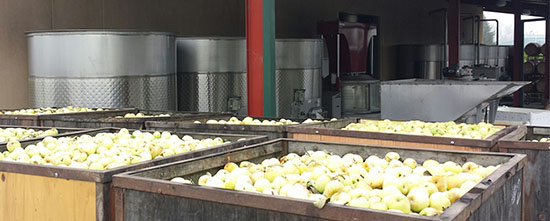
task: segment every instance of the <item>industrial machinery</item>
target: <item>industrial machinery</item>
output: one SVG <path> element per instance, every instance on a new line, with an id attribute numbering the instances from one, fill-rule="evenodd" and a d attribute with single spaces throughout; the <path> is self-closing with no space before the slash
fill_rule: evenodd
<path id="1" fill-rule="evenodd" d="M 30 102 L 33 107 L 62 106 L 72 105 L 87 107 L 106 107 L 111 108 L 132 107 L 148 109 L 155 109 L 174 110 L 176 101 L 175 94 L 175 38 L 173 34 L 157 32 L 91 30 L 61 30 L 59 31 L 37 31 L 28 33 L 29 79 Z"/>
<path id="2" fill-rule="evenodd" d="M 397 47 L 398 57 L 398 79 L 418 78 L 421 79 L 442 79 L 446 77 L 455 79 L 465 77 L 469 80 L 478 79 L 494 79 L 492 80 L 505 79 L 509 73 L 509 68 L 508 59 L 511 49 L 507 46 L 479 46 L 479 57 L 476 52 L 476 46 L 472 44 L 465 44 L 460 46 L 460 54 L 459 67 L 452 68 L 448 68 L 448 62 L 446 59 L 446 49 L 445 45 L 437 44 L 430 44 L 426 45 L 400 45 Z M 463 73 L 469 73 L 464 76 Z M 469 72 L 465 71 L 468 68 Z"/>
<path id="3" fill-rule="evenodd" d="M 384 81 L 381 85 L 382 96 L 381 97 L 381 115 L 382 119 L 403 120 L 444 121 L 458 121 L 470 123 L 485 121 L 494 122 L 500 98 L 513 93 L 530 82 L 519 81 L 468 81 L 446 80 L 406 79 L 407 80 Z"/>
<path id="4" fill-rule="evenodd" d="M 317 31 L 323 38 L 326 44 L 328 55 L 329 64 L 328 71 L 323 77 L 323 98 L 324 106 L 328 111 L 329 115 L 335 117 L 360 115 L 379 111 L 380 109 L 378 100 L 380 95 L 379 90 L 378 69 L 377 60 L 379 56 L 376 49 L 378 43 L 376 39 L 378 35 L 377 30 L 377 17 L 341 13 L 339 20 L 325 21 L 318 22 Z M 336 105 L 339 99 L 341 101 L 340 105 Z"/>
<path id="5" fill-rule="evenodd" d="M 177 38 L 178 68 L 178 110 L 214 112 L 230 111 L 240 115 L 246 115 L 246 47 L 244 38 Z M 276 68 L 275 72 L 276 84 L 276 117 L 284 117 L 301 118 L 312 117 L 314 111 L 323 114 L 319 109 L 321 105 L 321 67 L 322 41 L 318 39 L 277 39 L 275 44 L 276 58 Z"/>

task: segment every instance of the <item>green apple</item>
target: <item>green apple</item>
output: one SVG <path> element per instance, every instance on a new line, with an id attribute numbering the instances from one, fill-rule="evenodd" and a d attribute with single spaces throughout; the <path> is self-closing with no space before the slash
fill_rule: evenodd
<path id="1" fill-rule="evenodd" d="M 451 205 L 451 201 L 447 198 L 446 194 L 442 192 L 437 192 L 430 195 L 430 207 L 442 211 Z"/>

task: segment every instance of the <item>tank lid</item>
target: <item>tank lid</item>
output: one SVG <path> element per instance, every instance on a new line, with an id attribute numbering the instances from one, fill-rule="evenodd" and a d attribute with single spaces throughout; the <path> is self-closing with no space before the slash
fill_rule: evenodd
<path id="1" fill-rule="evenodd" d="M 29 36 L 53 35 L 84 35 L 88 34 L 95 35 L 99 34 L 102 35 L 162 35 L 175 36 L 175 34 L 170 32 L 150 31 L 141 30 L 119 29 L 58 29 L 56 30 L 35 30 L 24 32 Z"/>

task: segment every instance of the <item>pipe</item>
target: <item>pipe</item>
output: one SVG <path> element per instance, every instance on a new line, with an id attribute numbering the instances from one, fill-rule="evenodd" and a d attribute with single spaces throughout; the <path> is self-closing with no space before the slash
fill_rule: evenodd
<path id="1" fill-rule="evenodd" d="M 480 17 L 476 15 L 475 18 L 475 22 L 477 22 L 477 40 L 476 45 L 477 61 L 477 65 L 481 64 L 480 63 L 480 38 L 481 26 Z"/>
<path id="2" fill-rule="evenodd" d="M 340 76 L 340 34 L 338 34 L 336 35 L 337 41 L 337 59 L 336 57 L 337 63 L 337 77 L 339 80 Z"/>

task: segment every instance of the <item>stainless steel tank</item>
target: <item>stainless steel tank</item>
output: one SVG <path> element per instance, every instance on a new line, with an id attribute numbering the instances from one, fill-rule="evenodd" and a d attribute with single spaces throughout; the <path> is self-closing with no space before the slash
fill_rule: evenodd
<path id="1" fill-rule="evenodd" d="M 417 65 L 414 67 L 417 69 L 417 73 L 420 73 L 419 77 L 423 79 L 439 79 L 442 72 L 442 70 L 445 66 L 444 53 L 444 49 L 443 45 L 435 44 L 430 45 L 420 45 L 417 49 L 416 57 L 415 61 Z"/>
<path id="2" fill-rule="evenodd" d="M 469 45 L 461 45 L 460 48 L 460 54 L 459 65 L 460 67 L 465 66 L 473 67 L 475 64 L 476 63 L 475 58 L 476 58 L 475 45 L 471 44 L 467 44 Z"/>
<path id="3" fill-rule="evenodd" d="M 204 38 L 177 38 L 178 68 L 178 109 L 193 111 L 229 111 L 244 115 L 246 111 L 246 47 L 244 38 L 230 38 L 206 37 Z M 307 113 L 311 108 L 320 106 L 321 90 L 321 69 L 322 41 L 318 39 L 277 39 L 275 44 L 276 56 L 276 111 L 277 117 L 298 117 L 301 112 Z"/>
<path id="4" fill-rule="evenodd" d="M 302 113 L 307 113 L 310 109 L 321 106 L 321 71 L 322 63 L 323 43 L 321 39 L 277 39 L 275 44 L 276 58 L 275 60 L 276 64 L 276 112 L 278 117 L 304 117 Z"/>
<path id="5" fill-rule="evenodd" d="M 438 44 L 431 44 L 427 45 L 399 45 L 397 49 L 398 53 L 398 77 L 404 79 L 411 78 L 434 79 L 439 79 L 443 68 L 446 66 L 445 55 L 445 46 Z"/>
<path id="6" fill-rule="evenodd" d="M 489 46 L 484 45 L 480 45 L 478 48 L 478 62 L 477 64 L 483 65 L 487 65 L 488 63 L 489 50 Z"/>
<path id="7" fill-rule="evenodd" d="M 122 107 L 133 107 L 151 109 L 175 109 L 175 36 L 169 33 L 107 30 L 62 30 L 58 31 L 39 31 L 27 33 L 28 39 L 29 73 L 29 88 L 31 105 L 36 107 L 72 105 L 76 106 L 117 108 Z"/>
<path id="8" fill-rule="evenodd" d="M 498 66 L 501 67 L 506 67 L 508 62 L 509 54 L 511 50 L 511 46 L 499 46 L 498 49 L 499 50 L 498 55 Z"/>
<path id="9" fill-rule="evenodd" d="M 188 111 L 219 112 L 233 111 L 243 115 L 246 114 L 246 46 L 244 38 L 176 38 L 177 47 L 178 109 Z"/>
<path id="10" fill-rule="evenodd" d="M 486 64 L 490 66 L 496 67 L 498 63 L 498 59 L 499 47 L 497 46 L 487 46 L 487 62 Z"/>

